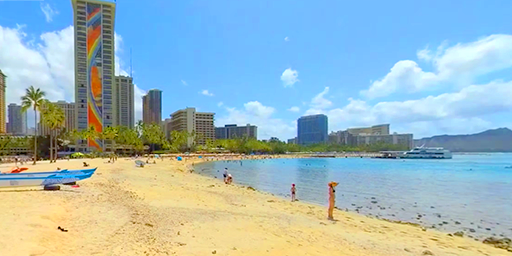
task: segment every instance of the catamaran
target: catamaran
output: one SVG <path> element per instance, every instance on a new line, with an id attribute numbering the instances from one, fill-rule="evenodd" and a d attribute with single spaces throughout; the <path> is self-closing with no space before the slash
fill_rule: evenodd
<path id="1" fill-rule="evenodd" d="M 451 159 L 452 155 L 450 151 L 441 147 L 426 147 L 422 146 L 420 147 L 416 147 L 409 151 L 404 152 L 402 155 L 399 155 L 400 158 L 421 159 Z"/>

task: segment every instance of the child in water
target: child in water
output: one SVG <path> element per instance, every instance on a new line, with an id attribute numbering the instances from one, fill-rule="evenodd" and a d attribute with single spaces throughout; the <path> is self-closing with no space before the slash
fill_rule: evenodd
<path id="1" fill-rule="evenodd" d="M 292 184 L 291 191 L 291 200 L 293 203 L 296 199 L 296 189 L 295 184 Z"/>

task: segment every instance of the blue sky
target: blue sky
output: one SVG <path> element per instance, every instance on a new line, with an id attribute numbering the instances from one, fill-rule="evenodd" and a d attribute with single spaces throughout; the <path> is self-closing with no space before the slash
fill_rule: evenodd
<path id="1" fill-rule="evenodd" d="M 118 71 L 129 72 L 130 47 L 133 55 L 133 74 L 139 98 L 146 90 L 157 88 L 163 91 L 163 119 L 179 108 L 194 106 L 201 111 L 216 112 L 216 125 L 231 123 L 244 124 L 248 122 L 259 125 L 259 139 L 276 136 L 283 140 L 293 137 L 296 132 L 295 120 L 303 114 L 323 113 L 329 115 L 329 130 L 391 122 L 391 131 L 415 133 L 415 138 L 440 134 L 460 134 L 479 132 L 489 128 L 512 127 L 512 88 L 510 67 L 512 69 L 511 1 L 242 1 L 149 1 L 121 0 L 117 2 L 116 23 Z M 72 10 L 71 1 L 0 1 L 0 67 L 9 77 L 7 102 L 14 102 L 28 85 L 33 84 L 46 89 L 51 99 L 73 100 Z M 136 117 L 142 115 L 138 104 Z"/>

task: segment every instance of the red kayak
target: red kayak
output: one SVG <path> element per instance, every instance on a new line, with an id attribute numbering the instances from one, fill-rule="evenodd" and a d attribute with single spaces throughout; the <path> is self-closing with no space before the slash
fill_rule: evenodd
<path id="1" fill-rule="evenodd" d="M 27 170 L 30 168 L 22 167 L 15 167 L 9 172 L 12 173 L 19 173 Z"/>

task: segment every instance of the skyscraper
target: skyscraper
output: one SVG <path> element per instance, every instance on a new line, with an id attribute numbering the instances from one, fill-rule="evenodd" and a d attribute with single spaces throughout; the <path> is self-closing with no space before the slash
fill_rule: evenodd
<path id="1" fill-rule="evenodd" d="M 134 127 L 135 120 L 134 115 L 134 88 L 133 81 L 132 77 L 124 76 L 115 76 L 115 90 L 117 93 L 117 99 L 115 105 L 116 111 L 116 124 L 121 126 L 125 126 L 130 128 Z"/>
<path id="2" fill-rule="evenodd" d="M 161 91 L 157 89 L 152 89 L 148 91 L 147 95 L 143 96 L 143 122 L 147 124 L 155 123 L 160 124 L 162 119 L 161 116 L 161 99 L 162 91 Z"/>
<path id="3" fill-rule="evenodd" d="M 96 131 L 100 132 L 106 127 L 115 125 L 115 118 L 116 114 L 113 106 L 116 99 L 115 83 L 114 76 L 115 72 L 114 47 L 114 33 L 115 3 L 111 2 L 94 0 L 71 0 L 74 10 L 75 68 L 75 81 L 76 127 L 79 131 L 93 126 Z M 103 141 L 99 139 L 90 139 L 87 141 L 80 141 L 78 147 L 80 151 L 90 148 L 101 150 L 110 145 L 103 145 Z"/>
<path id="4" fill-rule="evenodd" d="M 197 137 L 197 144 L 201 145 L 205 145 L 207 140 L 215 141 L 215 134 L 214 117 L 215 113 L 207 112 L 196 112 L 196 108 L 187 108 L 176 111 L 171 114 L 171 121 L 166 124 L 169 126 L 168 130 L 173 131 L 185 131 L 190 134 L 195 133 Z M 187 146 L 190 147 L 194 144 L 194 138 L 189 137 L 187 141 Z"/>
<path id="5" fill-rule="evenodd" d="M 250 138 L 257 139 L 257 126 L 252 125 L 248 124 L 245 126 L 238 126 L 235 124 L 228 124 L 230 125 L 226 125 L 223 127 L 216 127 L 215 130 L 215 138 L 218 139 L 230 139 L 241 138 L 245 137 Z"/>
<path id="6" fill-rule="evenodd" d="M 21 105 L 18 105 L 14 103 L 12 103 L 8 105 L 8 120 L 9 118 L 8 127 L 9 125 L 8 130 L 11 134 L 16 135 L 26 135 L 27 131 L 27 114 L 26 112 L 22 112 L 21 107 Z"/>
<path id="7" fill-rule="evenodd" d="M 5 93 L 6 85 L 6 77 L 7 77 L 0 69 L 0 133 L 6 133 L 6 102 L 5 97 L 6 97 Z"/>
<path id="8" fill-rule="evenodd" d="M 62 108 L 62 109 L 65 115 L 65 119 L 64 128 L 68 131 L 74 130 L 75 128 L 75 118 L 76 120 L 75 103 L 72 103 L 74 102 L 69 103 L 65 101 L 58 101 L 53 103 Z"/>
<path id="9" fill-rule="evenodd" d="M 317 115 L 302 116 L 298 119 L 297 124 L 297 129 L 298 135 L 297 134 L 298 144 L 305 145 L 321 143 L 324 143 L 328 141 L 328 119 L 326 115 L 321 114 Z"/>
<path id="10" fill-rule="evenodd" d="M 74 129 L 75 129 L 75 103 L 69 103 L 65 101 L 61 100 L 62 101 L 52 102 L 52 103 L 56 105 L 62 109 L 65 117 L 64 123 L 62 129 L 63 127 L 66 131 L 70 131 Z M 51 129 L 47 126 L 39 122 L 38 125 L 38 135 L 42 136 L 46 136 L 51 134 Z"/>

